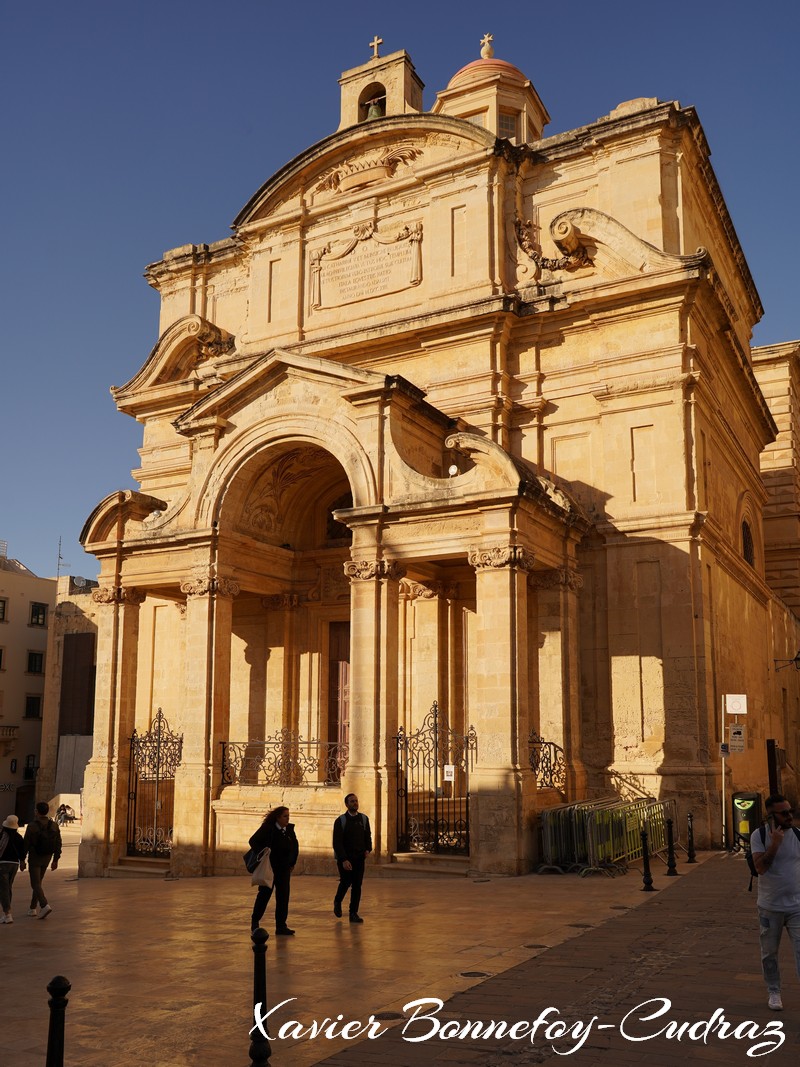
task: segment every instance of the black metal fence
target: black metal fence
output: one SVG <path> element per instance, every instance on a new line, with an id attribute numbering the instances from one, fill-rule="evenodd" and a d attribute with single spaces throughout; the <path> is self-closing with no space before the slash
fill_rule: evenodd
<path id="1" fill-rule="evenodd" d="M 553 788 L 566 797 L 567 765 L 564 750 L 554 742 L 550 742 L 541 737 L 536 730 L 531 730 L 528 741 L 529 753 L 529 764 L 536 777 L 537 789 Z"/>
<path id="2" fill-rule="evenodd" d="M 396 737 L 398 782 L 398 851 L 469 854 L 469 775 L 477 753 L 477 734 L 472 726 L 464 735 L 449 728 L 447 717 L 435 701 L 419 730 L 409 734 L 401 727 Z"/>
<path id="3" fill-rule="evenodd" d="M 148 733 L 139 735 L 135 729 L 130 739 L 130 750 L 127 841 L 127 854 L 166 857 L 171 853 L 173 822 L 175 773 L 181 761 L 183 737 L 171 731 L 160 707 Z"/>
<path id="4" fill-rule="evenodd" d="M 284 727 L 272 736 L 262 740 L 236 741 L 222 741 L 222 780 L 225 785 L 235 784 L 253 786 L 275 785 L 280 786 L 298 786 L 316 784 L 337 785 L 347 765 L 349 754 L 348 743 L 326 742 L 315 739 L 304 739 L 294 731 Z"/>

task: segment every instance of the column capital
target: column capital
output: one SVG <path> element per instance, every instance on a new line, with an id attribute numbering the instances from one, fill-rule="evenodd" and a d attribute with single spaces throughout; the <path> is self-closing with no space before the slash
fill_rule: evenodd
<path id="1" fill-rule="evenodd" d="M 531 570 L 534 564 L 534 555 L 522 546 L 503 544 L 484 547 L 473 546 L 469 549 L 468 558 L 469 564 L 476 570 L 511 568 L 527 571 Z"/>
<path id="2" fill-rule="evenodd" d="M 405 576 L 405 570 L 397 560 L 373 560 L 345 561 L 344 566 L 344 573 L 351 582 L 358 581 L 369 581 L 383 579 L 399 580 Z"/>
<path id="3" fill-rule="evenodd" d="M 570 567 L 565 567 L 536 571 L 532 572 L 529 576 L 530 584 L 540 589 L 547 589 L 564 588 L 574 593 L 578 593 L 583 586 L 584 582 L 582 576 L 574 569 Z"/>
<path id="4" fill-rule="evenodd" d="M 140 605 L 146 599 L 146 593 L 134 587 L 118 586 L 102 586 L 92 591 L 92 601 L 100 605 L 123 604 L 134 606 Z"/>
<path id="5" fill-rule="evenodd" d="M 400 598 L 409 602 L 418 599 L 426 600 L 437 599 L 456 599 L 458 594 L 458 586 L 454 583 L 446 583 L 439 581 L 435 581 L 425 584 L 406 578 L 401 578 Z"/>
<path id="6" fill-rule="evenodd" d="M 235 581 L 226 577 L 217 577 L 213 572 L 200 569 L 189 578 L 181 582 L 180 587 L 181 591 L 189 598 L 212 596 L 218 596 L 232 598 L 238 595 L 240 591 L 240 585 Z"/>

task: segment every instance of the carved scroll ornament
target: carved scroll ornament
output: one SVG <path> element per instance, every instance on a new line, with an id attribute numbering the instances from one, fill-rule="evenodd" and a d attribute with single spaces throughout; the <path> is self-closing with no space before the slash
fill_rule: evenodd
<path id="1" fill-rule="evenodd" d="M 400 580 L 406 574 L 404 569 L 396 560 L 362 560 L 360 561 L 345 561 L 344 566 L 344 572 L 349 581 L 368 581 L 382 579 Z"/>
<path id="2" fill-rule="evenodd" d="M 190 578 L 180 583 L 180 590 L 189 598 L 200 597 L 213 595 L 233 598 L 238 595 L 240 591 L 239 583 L 224 577 L 217 577 L 207 573 L 197 573 Z"/>
<path id="3" fill-rule="evenodd" d="M 521 546 L 511 545 L 497 545 L 484 548 L 471 548 L 468 555 L 469 564 L 477 570 L 492 569 L 511 567 L 522 570 L 529 570 L 533 567 L 534 561 L 533 554 Z"/>
<path id="4" fill-rule="evenodd" d="M 94 602 L 101 605 L 118 604 L 126 604 L 132 606 L 137 606 L 144 602 L 147 593 L 133 587 L 113 586 L 102 586 L 92 591 L 92 598 Z"/>
<path id="5" fill-rule="evenodd" d="M 515 230 L 519 246 L 526 255 L 536 264 L 539 269 L 552 271 L 563 270 L 572 271 L 582 267 L 591 266 L 592 262 L 586 250 L 581 243 L 574 227 L 564 219 L 553 235 L 559 247 L 566 250 L 565 254 L 558 258 L 552 258 L 544 256 L 534 239 L 532 222 L 515 215 Z"/>

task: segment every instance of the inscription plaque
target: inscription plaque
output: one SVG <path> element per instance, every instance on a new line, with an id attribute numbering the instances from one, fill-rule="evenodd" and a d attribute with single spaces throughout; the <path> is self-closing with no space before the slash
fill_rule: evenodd
<path id="1" fill-rule="evenodd" d="M 422 276 L 421 265 L 422 224 L 418 223 L 412 227 L 406 226 L 394 236 L 385 237 L 377 232 L 373 224 L 355 227 L 353 239 L 341 250 L 335 253 L 328 245 L 310 251 L 310 309 L 317 310 L 332 308 L 400 291 L 419 284 Z"/>

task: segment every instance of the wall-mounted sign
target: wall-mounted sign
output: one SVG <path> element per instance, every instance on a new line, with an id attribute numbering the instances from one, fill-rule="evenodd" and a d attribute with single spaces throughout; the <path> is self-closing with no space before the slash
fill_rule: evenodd
<path id="1" fill-rule="evenodd" d="M 726 694 L 724 698 L 726 712 L 731 715 L 747 715 L 747 697 L 743 694 Z"/>
<path id="2" fill-rule="evenodd" d="M 731 724 L 729 728 L 729 749 L 731 753 L 743 753 L 746 748 L 746 726 L 737 724 L 735 725 Z"/>

